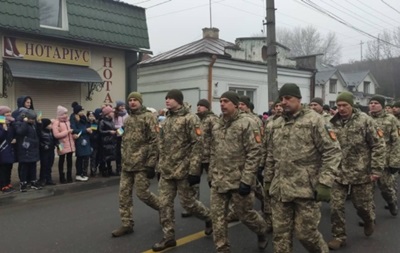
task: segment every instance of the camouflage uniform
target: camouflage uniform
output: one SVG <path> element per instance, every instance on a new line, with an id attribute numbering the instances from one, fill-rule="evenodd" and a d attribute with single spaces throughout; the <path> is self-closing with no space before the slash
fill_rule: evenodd
<path id="1" fill-rule="evenodd" d="M 243 113 L 237 111 L 230 120 L 226 121 L 221 117 L 212 130 L 213 137 L 210 167 L 210 172 L 212 181 L 211 196 L 211 210 L 214 229 L 214 241 L 217 252 L 230 252 L 230 246 L 227 234 L 228 229 L 226 217 L 228 213 L 228 203 L 232 202 L 234 211 L 242 222 L 251 230 L 259 235 L 264 235 L 266 231 L 266 224 L 261 215 L 253 209 L 254 199 L 254 194 L 253 190 L 248 196 L 243 196 L 238 193 L 239 186 L 241 182 L 251 186 L 254 190 L 256 183 L 256 172 L 260 162 L 261 136 L 259 129 L 256 123 Z"/>
<path id="2" fill-rule="evenodd" d="M 329 114 L 325 112 L 324 112 L 320 115 L 323 117 L 325 124 L 329 124 L 330 126 L 330 121 L 332 118 L 333 117 Z"/>
<path id="3" fill-rule="evenodd" d="M 372 118 L 356 109 L 353 109 L 353 113 L 350 119 L 346 121 L 341 120 L 340 115 L 336 114 L 331 120 L 332 126 L 336 134 L 342 150 L 343 159 L 337 177 L 336 182 L 332 190 L 331 207 L 331 212 L 332 234 L 335 240 L 346 241 L 345 220 L 345 202 L 349 186 L 351 186 L 351 198 L 359 216 L 362 218 L 365 223 L 370 223 L 374 220 L 373 201 L 373 193 L 372 195 L 373 184 L 369 176 L 372 174 L 380 176 L 383 170 L 385 162 L 385 146 L 384 139 L 379 136 L 378 128 Z"/>
<path id="4" fill-rule="evenodd" d="M 130 112 L 124 123 L 125 132 L 122 136 L 122 144 L 121 148 L 122 154 L 122 172 L 120 182 L 119 200 L 120 204 L 119 208 L 122 221 L 124 227 L 134 226 L 133 215 L 133 206 L 132 191 L 134 186 L 139 199 L 149 206 L 156 210 L 159 209 L 159 198 L 149 191 L 150 182 L 146 175 L 146 168 L 153 168 L 155 167 L 158 150 L 157 147 L 157 123 L 152 113 L 143 106 L 139 110 Z"/>
<path id="5" fill-rule="evenodd" d="M 161 174 L 159 184 L 160 214 L 161 224 L 163 228 L 164 238 L 168 240 L 174 239 L 175 235 L 174 226 L 175 221 L 174 210 L 174 200 L 177 193 L 180 199 L 181 205 L 188 211 L 199 218 L 206 221 L 210 220 L 210 211 L 202 203 L 195 199 L 194 189 L 189 184 L 187 178 L 189 174 L 199 176 L 201 171 L 200 166 L 202 154 L 201 131 L 199 118 L 195 115 L 190 113 L 188 107 L 183 107 L 176 111 L 168 111 L 167 116 L 160 129 L 159 148 L 159 161 L 158 168 Z"/>
<path id="6" fill-rule="evenodd" d="M 307 109 L 302 109 L 293 116 L 285 115 L 272 122 L 271 131 L 268 138 L 265 183 L 271 183 L 269 193 L 272 199 L 273 239 L 275 253 L 282 253 L 293 252 L 292 237 L 293 232 L 305 248 L 310 252 L 317 252 L 328 253 L 328 247 L 318 229 L 320 218 L 320 203 L 315 202 L 315 188 L 319 183 L 331 187 L 341 159 L 340 148 L 334 137 L 330 135 L 322 118 L 314 111 Z"/>
<path id="7" fill-rule="evenodd" d="M 397 196 L 395 186 L 395 177 L 390 172 L 389 167 L 400 168 L 400 143 L 398 127 L 398 122 L 396 118 L 392 115 L 385 112 L 383 109 L 380 113 L 371 113 L 371 117 L 375 120 L 379 128 L 383 130 L 384 137 L 386 146 L 386 158 L 385 169 L 382 174 L 378 181 L 378 185 L 381 190 L 382 196 L 388 204 L 393 204 L 397 205 Z"/>

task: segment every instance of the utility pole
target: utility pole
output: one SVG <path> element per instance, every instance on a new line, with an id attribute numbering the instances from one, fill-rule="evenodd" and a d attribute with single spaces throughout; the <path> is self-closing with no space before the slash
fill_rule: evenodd
<path id="1" fill-rule="evenodd" d="M 210 19 L 210 28 L 214 27 L 212 25 L 212 5 L 211 0 L 209 0 L 209 5 Z"/>
<path id="2" fill-rule="evenodd" d="M 380 42 L 379 35 L 378 33 L 377 44 L 377 56 L 379 62 L 380 59 Z"/>
<path id="3" fill-rule="evenodd" d="M 277 63 L 276 40 L 276 34 L 275 27 L 276 29 L 275 18 L 275 7 L 274 0 L 267 0 L 266 7 L 266 11 L 267 15 L 266 19 L 267 23 L 266 22 L 267 28 L 267 60 L 268 82 L 268 102 L 275 101 L 278 97 L 278 93 L 277 70 Z"/>
<path id="4" fill-rule="evenodd" d="M 361 62 L 363 59 L 363 46 L 364 42 L 362 41 L 360 41 L 360 48 L 361 58 Z"/>

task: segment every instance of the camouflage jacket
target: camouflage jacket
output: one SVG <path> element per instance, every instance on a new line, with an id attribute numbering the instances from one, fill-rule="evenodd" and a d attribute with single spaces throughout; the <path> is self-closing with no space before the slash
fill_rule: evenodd
<path id="1" fill-rule="evenodd" d="M 378 113 L 372 113 L 370 114 L 377 124 L 379 128 L 383 130 L 384 137 L 386 146 L 386 162 L 385 167 L 389 167 L 400 168 L 400 145 L 399 130 L 398 125 L 399 125 L 398 121 L 394 115 L 388 114 L 383 110 Z"/>
<path id="2" fill-rule="evenodd" d="M 274 121 L 280 117 L 281 116 L 275 115 L 270 117 L 269 117 L 267 121 L 265 122 L 265 126 L 263 127 L 262 144 L 261 156 L 260 167 L 264 167 L 265 167 L 266 155 L 267 157 L 267 146 L 269 139 L 270 134 L 272 129 L 272 125 Z M 265 168 L 264 168 L 264 172 L 265 170 Z"/>
<path id="3" fill-rule="evenodd" d="M 181 179 L 186 178 L 188 174 L 195 175 L 200 175 L 200 169 L 202 153 L 202 136 L 199 117 L 194 114 L 190 113 L 189 108 L 184 106 L 176 111 L 168 111 L 165 120 L 162 124 L 159 137 L 159 160 L 158 169 L 160 172 L 162 177 L 166 179 Z"/>
<path id="4" fill-rule="evenodd" d="M 124 132 L 122 136 L 122 143 L 121 148 L 123 171 L 140 171 L 145 170 L 145 167 L 155 167 L 158 154 L 157 140 L 158 128 L 154 115 L 143 106 L 143 107 L 136 111 L 130 111 L 129 115 L 124 122 Z"/>
<path id="5" fill-rule="evenodd" d="M 198 117 L 200 118 L 201 124 L 201 128 L 203 133 L 202 152 L 202 163 L 209 163 L 210 157 L 211 142 L 212 136 L 212 129 L 218 119 L 218 118 L 213 112 L 209 111 L 207 112 L 201 113 L 197 113 Z"/>
<path id="6" fill-rule="evenodd" d="M 242 112 L 237 111 L 230 120 L 226 121 L 221 116 L 212 130 L 212 141 L 210 167 L 211 181 L 213 186 L 217 191 L 222 193 L 238 189 L 241 182 L 254 187 L 256 180 L 256 173 L 260 160 L 261 136 L 257 124 Z"/>
<path id="7" fill-rule="evenodd" d="M 324 111 L 321 115 L 323 118 L 325 123 L 327 124 L 331 124 L 330 121 L 332 118 L 333 117 L 329 114 L 325 112 Z"/>
<path id="8" fill-rule="evenodd" d="M 342 150 L 343 158 L 337 180 L 340 184 L 360 184 L 370 182 L 370 175 L 373 174 L 380 175 L 385 165 L 385 145 L 384 138 L 379 136 L 380 134 L 376 124 L 372 118 L 356 109 L 353 109 L 353 113 L 350 119 L 346 122 L 343 123 L 338 112 L 331 120 L 332 126 L 336 134 Z"/>
<path id="9" fill-rule="evenodd" d="M 323 118 L 314 111 L 307 109 L 302 109 L 290 118 L 285 115 L 273 121 L 267 147 L 267 156 L 264 179 L 265 182 L 270 182 L 271 186 L 269 190 L 270 195 L 284 202 L 288 202 L 298 198 L 309 199 L 313 199 L 315 187 L 319 183 L 332 187 L 341 159 L 341 151 L 334 135 L 324 122 Z"/>

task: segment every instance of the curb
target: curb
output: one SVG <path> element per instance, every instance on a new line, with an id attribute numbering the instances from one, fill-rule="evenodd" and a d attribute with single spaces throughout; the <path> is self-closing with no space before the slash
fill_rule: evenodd
<path id="1" fill-rule="evenodd" d="M 90 178 L 88 182 L 75 182 L 68 184 L 58 184 L 54 186 L 47 186 L 40 190 L 29 190 L 23 193 L 19 192 L 18 187 L 16 187 L 16 191 L 12 193 L 6 194 L 0 194 L 0 206 L 2 206 L 20 203 L 27 203 L 31 201 L 51 197 L 60 196 L 65 194 L 72 193 L 80 192 L 113 186 L 118 185 L 120 181 L 120 177 L 112 177 L 108 178 Z"/>

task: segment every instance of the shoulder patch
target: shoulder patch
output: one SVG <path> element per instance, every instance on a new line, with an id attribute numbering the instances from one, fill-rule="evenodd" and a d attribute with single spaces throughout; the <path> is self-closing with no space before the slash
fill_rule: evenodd
<path id="1" fill-rule="evenodd" d="M 325 125 L 325 128 L 328 133 L 328 134 L 333 141 L 337 141 L 337 138 L 335 133 L 332 128 L 328 125 Z"/>
<path id="2" fill-rule="evenodd" d="M 255 139 L 257 143 L 261 143 L 261 136 L 259 131 L 257 130 L 255 130 L 253 131 Z"/>
<path id="3" fill-rule="evenodd" d="M 158 124 L 156 124 L 155 126 L 155 130 L 158 134 L 160 132 L 160 128 Z"/>
<path id="4" fill-rule="evenodd" d="M 378 136 L 381 138 L 384 136 L 384 133 L 382 129 L 378 128 L 377 131 Z"/>

